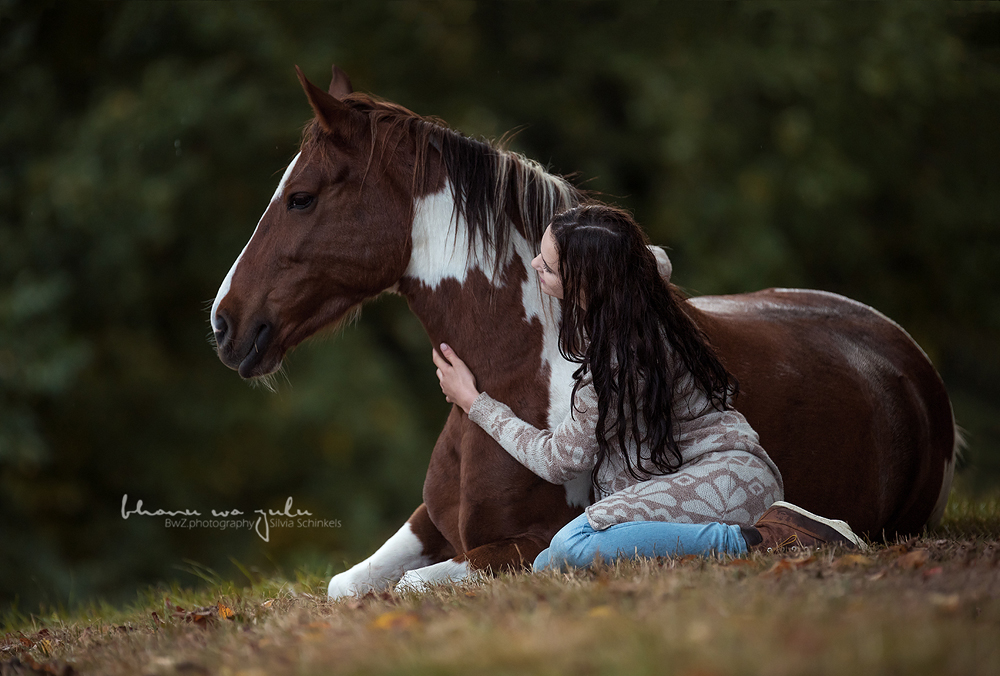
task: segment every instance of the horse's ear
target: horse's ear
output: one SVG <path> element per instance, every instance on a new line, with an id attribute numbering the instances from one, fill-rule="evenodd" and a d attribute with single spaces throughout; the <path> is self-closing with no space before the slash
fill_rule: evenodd
<path id="1" fill-rule="evenodd" d="M 334 98 L 341 100 L 353 92 L 353 88 L 349 76 L 341 69 L 334 64 L 332 67 L 332 77 L 328 92 Z"/>
<path id="2" fill-rule="evenodd" d="M 318 120 L 325 131 L 332 133 L 337 126 L 337 122 L 351 113 L 350 108 L 340 101 L 309 82 L 299 67 L 295 66 L 298 78 L 310 104 L 314 111 Z"/>

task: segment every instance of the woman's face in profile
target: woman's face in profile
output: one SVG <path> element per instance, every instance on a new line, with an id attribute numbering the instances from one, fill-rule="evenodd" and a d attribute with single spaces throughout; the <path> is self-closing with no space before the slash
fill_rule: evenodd
<path id="1" fill-rule="evenodd" d="M 563 287 L 561 277 L 559 273 L 559 259 L 555 241 L 550 226 L 546 229 L 541 242 L 541 249 L 539 255 L 532 260 L 531 264 L 538 274 L 541 288 L 544 293 L 559 299 L 563 299 Z"/>

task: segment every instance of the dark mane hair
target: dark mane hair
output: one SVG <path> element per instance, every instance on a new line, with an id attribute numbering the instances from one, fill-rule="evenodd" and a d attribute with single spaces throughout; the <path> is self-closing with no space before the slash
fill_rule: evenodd
<path id="1" fill-rule="evenodd" d="M 415 150 L 412 183 L 412 196 L 417 197 L 427 192 L 426 179 L 433 161 L 441 162 L 449 179 L 454 199 L 457 218 L 464 219 L 468 229 L 470 248 L 480 243 L 492 254 L 499 265 L 510 248 L 511 226 L 535 247 L 539 243 L 547 225 L 555 214 L 580 202 L 584 194 L 563 178 L 549 173 L 538 163 L 503 147 L 504 140 L 492 143 L 467 137 L 436 118 L 420 116 L 402 106 L 360 93 L 355 93 L 341 100 L 349 107 L 364 114 L 369 120 L 370 151 L 369 168 L 391 159 L 405 139 L 412 139 Z M 321 143 L 330 136 L 315 119 L 304 130 L 302 145 Z"/>
<path id="2" fill-rule="evenodd" d="M 738 382 L 726 370 L 703 333 L 683 311 L 679 291 L 661 278 L 646 235 L 626 211 L 594 203 L 577 206 L 557 215 L 550 224 L 556 244 L 563 287 L 562 320 L 560 328 L 560 349 L 564 357 L 581 365 L 574 374 L 573 400 L 585 374 L 591 373 L 598 398 L 598 459 L 592 475 L 593 486 L 600 489 L 597 476 L 610 454 L 619 454 L 627 471 L 638 480 L 677 471 L 683 459 L 674 434 L 673 396 L 677 379 L 685 374 L 676 372 L 673 367 L 679 360 L 718 410 L 725 410 L 738 392 Z M 629 438 L 639 451 L 633 459 L 627 451 Z M 644 464 L 643 451 L 650 457 Z"/>

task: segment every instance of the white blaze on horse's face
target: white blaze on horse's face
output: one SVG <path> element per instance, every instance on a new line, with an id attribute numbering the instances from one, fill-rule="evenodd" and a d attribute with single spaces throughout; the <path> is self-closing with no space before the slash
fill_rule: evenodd
<path id="1" fill-rule="evenodd" d="M 217 312 L 221 302 L 229 292 L 233 277 L 240 262 L 250 245 L 259 228 L 260 224 L 264 219 L 271 208 L 277 203 L 282 203 L 285 187 L 302 153 L 297 153 L 287 167 L 264 213 L 259 220 L 252 236 L 233 264 L 221 285 L 213 304 L 211 314 L 211 323 L 214 334 L 218 335 L 219 331 L 217 319 Z"/>

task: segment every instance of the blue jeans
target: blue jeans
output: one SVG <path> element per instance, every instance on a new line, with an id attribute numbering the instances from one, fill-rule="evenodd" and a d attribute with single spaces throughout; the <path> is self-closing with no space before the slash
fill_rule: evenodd
<path id="1" fill-rule="evenodd" d="M 589 566 L 597 559 L 608 563 L 620 557 L 625 558 L 685 555 L 691 554 L 700 555 L 717 554 L 740 555 L 747 553 L 747 546 L 739 526 L 719 523 L 695 524 L 644 521 L 626 522 L 613 525 L 602 531 L 595 531 L 589 523 L 585 512 L 561 529 L 553 538 L 548 549 L 541 552 L 534 561 L 533 567 L 536 572 L 551 568 L 563 569 Z"/>

